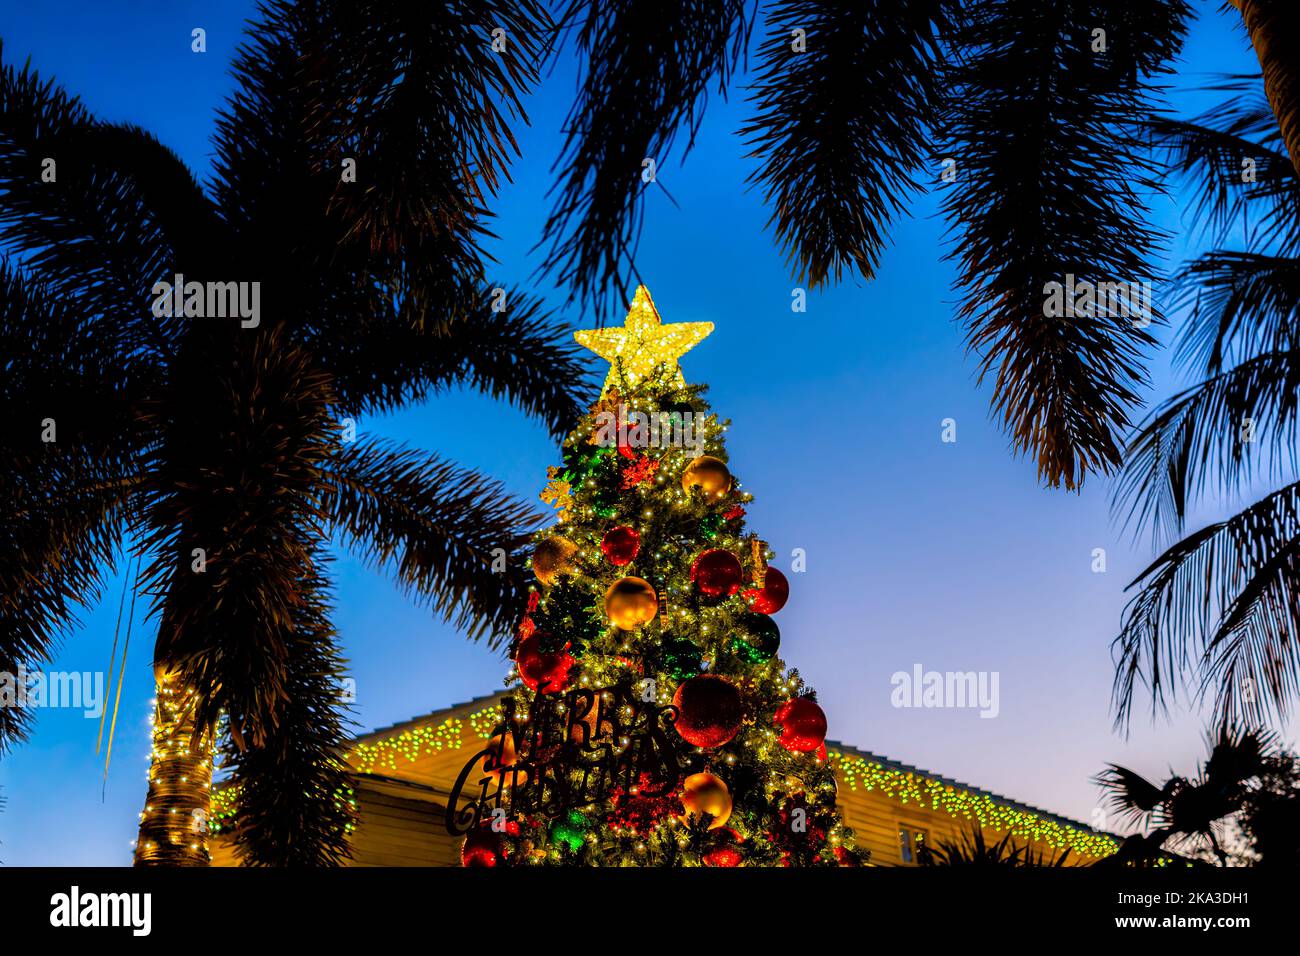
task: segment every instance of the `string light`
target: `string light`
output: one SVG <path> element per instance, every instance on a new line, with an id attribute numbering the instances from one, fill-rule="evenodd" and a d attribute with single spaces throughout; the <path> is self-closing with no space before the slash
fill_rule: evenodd
<path id="1" fill-rule="evenodd" d="M 1023 840 L 1040 841 L 1053 850 L 1068 848 L 1077 856 L 1098 858 L 1110 855 L 1118 849 L 1117 841 L 1107 835 L 1080 830 L 1036 814 L 997 802 L 987 795 L 961 789 L 932 778 L 896 769 L 859 757 L 832 751 L 827 754 L 839 777 L 850 789 L 877 792 L 904 805 L 913 804 L 946 814 L 958 820 L 972 821 L 991 831 L 1007 832 Z"/>
<path id="2" fill-rule="evenodd" d="M 152 741 L 146 805 L 140 816 L 141 835 L 146 839 L 137 841 L 134 857 L 138 865 L 206 865 L 211 861 L 207 842 L 211 798 L 209 794 L 211 737 L 206 731 L 196 737 L 194 720 L 195 694 L 188 689 L 176 687 L 174 678 L 160 669 L 152 725 Z"/>
<path id="3" fill-rule="evenodd" d="M 465 722 L 455 718 L 448 718 L 438 725 L 410 729 L 374 742 L 357 744 L 352 751 L 352 763 L 360 773 L 373 773 L 376 765 L 391 771 L 397 770 L 399 757 L 412 762 L 422 756 L 461 748 L 465 742 Z M 473 735 L 476 739 L 487 739 L 505 714 L 499 704 L 471 713 L 467 719 Z"/>

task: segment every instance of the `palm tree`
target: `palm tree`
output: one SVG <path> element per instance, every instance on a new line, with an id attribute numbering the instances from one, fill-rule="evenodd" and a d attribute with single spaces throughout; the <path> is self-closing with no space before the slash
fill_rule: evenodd
<path id="1" fill-rule="evenodd" d="M 1291 752 L 1281 752 L 1267 758 L 1268 767 L 1259 785 L 1247 795 L 1239 822 L 1240 836 L 1246 848 L 1246 858 L 1252 865 L 1293 868 L 1300 864 L 1300 757 Z"/>
<path id="2" fill-rule="evenodd" d="M 1154 716 L 1182 693 L 1213 700 L 1216 721 L 1262 724 L 1288 713 L 1300 688 L 1300 487 L 1296 470 L 1297 413 L 1300 407 L 1300 177 L 1287 156 L 1279 127 L 1255 77 L 1233 77 L 1221 85 L 1234 99 L 1192 122 L 1161 120 L 1151 125 L 1156 142 L 1172 151 L 1176 166 L 1194 186 L 1190 211 L 1221 240 L 1238 224 L 1246 237 L 1245 250 L 1215 249 L 1188 263 L 1180 272 L 1181 298 L 1190 315 L 1176 344 L 1175 359 L 1200 379 L 1155 410 L 1133 436 L 1116 494 L 1116 507 L 1137 530 L 1148 529 L 1164 550 L 1129 586 L 1136 589 L 1114 643 L 1117 726 L 1129 726 L 1140 687 L 1149 691 Z M 1272 488 L 1234 515 L 1187 533 L 1186 522 L 1197 505 L 1257 491 Z"/>
<path id="3" fill-rule="evenodd" d="M 5 515 L 0 548 L 0 670 L 39 666 L 113 572 L 138 562 L 133 584 L 150 599 L 159 626 L 154 654 L 159 691 L 150 782 L 137 848 L 137 863 L 203 864 L 213 741 L 227 736 L 240 800 L 239 850 L 247 863 L 330 865 L 346 855 L 347 772 L 340 759 L 345 729 L 324 552 L 332 536 L 396 578 L 412 595 L 475 637 L 505 633 L 523 585 L 521 551 L 536 517 L 492 480 L 431 454 L 349 434 L 349 421 L 463 385 L 511 402 L 562 436 L 580 407 L 586 369 L 535 300 L 490 289 L 480 247 L 490 199 L 514 150 L 509 125 L 523 118 L 519 98 L 536 80 L 546 13 L 530 2 L 429 8 L 386 2 L 272 1 L 234 62 L 235 91 L 217 119 L 212 177 L 202 186 L 178 158 L 142 129 L 98 121 L 74 98 L 32 71 L 0 62 L 0 247 L 0 349 L 5 358 L 0 396 L 6 415 L 0 470 Z M 188 281 L 260 283 L 259 322 L 153 313 L 154 284 L 179 273 Z M 31 728 L 23 709 L 0 710 L 0 753 Z M 492 50 L 490 32 L 507 30 L 508 50 Z"/>
<path id="4" fill-rule="evenodd" d="M 1216 735 L 1207 735 L 1208 758 L 1193 777 L 1172 776 L 1158 786 L 1127 768 L 1112 763 L 1095 780 L 1105 790 L 1109 804 L 1131 823 L 1142 825 L 1145 832 L 1128 837 L 1111 862 L 1140 865 L 1149 864 L 1173 850 L 1200 855 L 1210 851 L 1221 866 L 1228 865 L 1229 853 L 1223 842 L 1233 818 L 1245 809 L 1249 796 L 1259 788 L 1277 754 L 1276 738 L 1267 732 L 1223 726 Z"/>

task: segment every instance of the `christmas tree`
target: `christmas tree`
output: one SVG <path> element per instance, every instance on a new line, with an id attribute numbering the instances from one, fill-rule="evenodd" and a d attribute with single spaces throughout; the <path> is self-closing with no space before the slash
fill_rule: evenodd
<path id="1" fill-rule="evenodd" d="M 449 808 L 448 826 L 467 834 L 461 854 L 466 865 L 854 865 L 863 859 L 835 807 L 835 780 L 825 752 L 826 719 L 813 694 L 779 657 L 780 631 L 773 617 L 787 601 L 789 586 L 762 540 L 745 532 L 745 507 L 751 500 L 728 467 L 721 424 L 702 397 L 703 388 L 686 384 L 677 360 L 713 330 L 711 322 L 663 325 L 647 290 L 641 286 L 622 327 L 576 332 L 578 341 L 612 363 L 599 401 L 563 444 L 563 465 L 552 469 L 543 499 L 558 508 L 558 522 L 535 538 L 532 560 L 536 583 L 512 648 L 518 682 L 485 749 L 465 767 Z"/>

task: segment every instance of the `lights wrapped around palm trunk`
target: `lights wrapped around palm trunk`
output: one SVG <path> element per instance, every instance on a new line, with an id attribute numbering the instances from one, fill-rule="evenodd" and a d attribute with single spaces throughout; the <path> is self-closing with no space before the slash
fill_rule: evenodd
<path id="1" fill-rule="evenodd" d="M 194 693 L 179 685 L 174 676 L 160 668 L 157 672 L 157 699 L 152 724 L 152 750 L 148 794 L 134 853 L 135 865 L 204 866 L 210 862 L 208 839 L 213 752 L 211 736 L 205 732 L 195 738 Z"/>

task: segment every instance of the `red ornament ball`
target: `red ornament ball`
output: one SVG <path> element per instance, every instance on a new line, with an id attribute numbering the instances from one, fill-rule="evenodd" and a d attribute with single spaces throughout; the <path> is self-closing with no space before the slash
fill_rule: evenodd
<path id="1" fill-rule="evenodd" d="M 544 651 L 541 646 L 543 634 L 535 633 L 520 643 L 515 660 L 521 679 L 528 688 L 536 692 L 549 693 L 562 691 L 572 678 L 571 672 L 576 664 L 575 658 L 565 649 L 553 652 Z"/>
<path id="2" fill-rule="evenodd" d="M 613 564 L 620 567 L 627 565 L 636 558 L 640 547 L 640 536 L 638 532 L 630 527 L 621 526 L 610 529 L 604 536 L 601 545 L 601 549 L 606 558 Z"/>
<path id="3" fill-rule="evenodd" d="M 740 842 L 739 834 L 728 826 L 716 831 L 713 846 L 702 854 L 702 860 L 707 866 L 731 868 L 739 866 L 744 860 L 743 854 L 736 844 Z"/>
<path id="4" fill-rule="evenodd" d="M 861 864 L 857 856 L 842 846 L 835 846 L 834 851 L 838 866 L 843 867 L 859 867 Z"/>
<path id="5" fill-rule="evenodd" d="M 750 602 L 752 611 L 770 615 L 782 609 L 789 599 L 789 583 L 784 574 L 777 569 L 769 566 L 766 571 L 762 588 L 752 588 L 745 591 L 743 596 Z"/>
<path id="6" fill-rule="evenodd" d="M 642 835 L 650 833 L 667 817 L 681 815 L 683 807 L 678 794 L 672 791 L 658 796 L 647 796 L 647 793 L 660 789 L 659 782 L 650 773 L 641 772 L 637 779 L 636 793 L 622 787 L 615 788 L 612 795 L 613 805 L 608 821 L 611 827 L 631 830 Z"/>
<path id="7" fill-rule="evenodd" d="M 703 860 L 706 865 L 712 867 L 724 867 L 729 868 L 739 866 L 743 860 L 743 855 L 740 850 L 732 846 L 717 846 L 703 854 Z"/>
<path id="8" fill-rule="evenodd" d="M 708 597 L 727 597 L 736 593 L 742 581 L 743 573 L 739 559 L 732 553 L 724 549 L 708 549 L 696 557 L 691 569 L 691 579 L 700 593 Z"/>
<path id="9" fill-rule="evenodd" d="M 469 832 L 462 843 L 461 852 L 461 861 L 463 867 L 494 867 L 499 865 L 504 857 L 504 846 L 500 836 L 487 827 L 481 827 Z"/>
<path id="10" fill-rule="evenodd" d="M 781 729 L 780 744 L 793 753 L 806 753 L 818 750 L 823 745 L 827 731 L 827 723 L 824 713 L 818 704 L 810 698 L 798 697 L 788 701 L 776 711 L 774 722 Z"/>
<path id="11" fill-rule="evenodd" d="M 681 684 L 674 695 L 673 704 L 679 712 L 675 724 L 676 730 L 683 739 L 696 747 L 711 748 L 723 745 L 732 739 L 740 728 L 743 716 L 743 707 L 739 690 L 727 679 L 718 675 L 704 674 L 689 679 Z"/>

